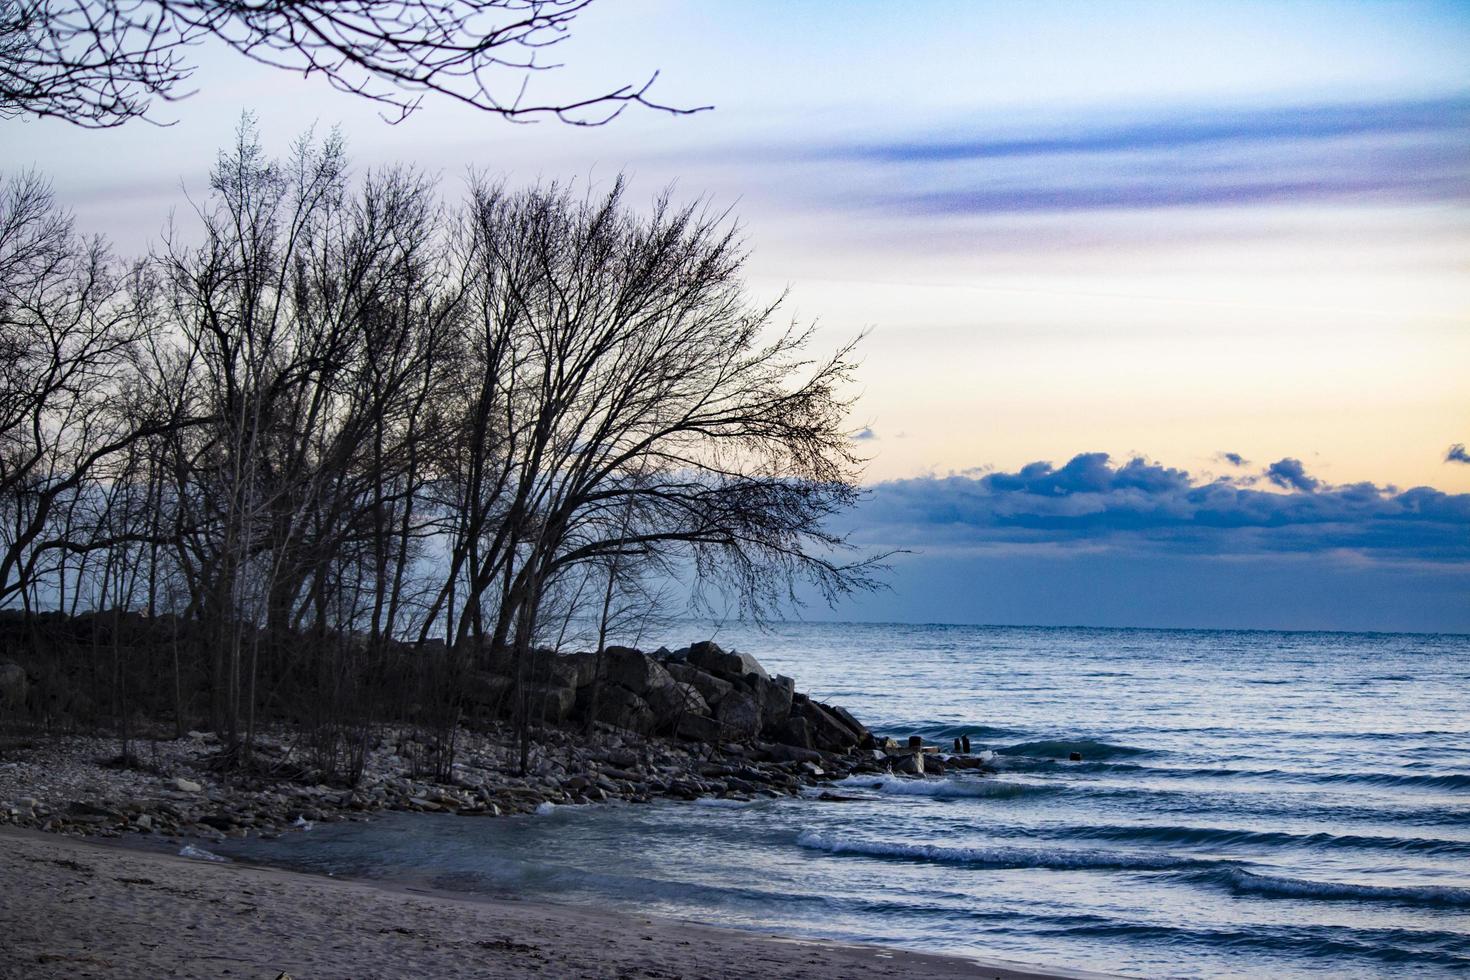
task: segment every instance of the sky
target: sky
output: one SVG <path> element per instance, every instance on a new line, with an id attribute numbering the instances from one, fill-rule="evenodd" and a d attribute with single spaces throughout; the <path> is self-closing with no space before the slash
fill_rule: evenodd
<path id="1" fill-rule="evenodd" d="M 406 160 L 437 174 L 451 196 L 471 167 L 519 183 L 561 178 L 598 188 L 624 170 L 645 200 L 666 186 L 738 214 L 750 250 L 749 287 L 758 299 L 788 291 L 787 314 L 819 323 L 827 345 L 867 331 L 853 430 L 866 456 L 870 497 L 850 519 L 854 541 L 866 548 L 902 547 L 887 592 L 807 616 L 918 621 L 1470 631 L 1470 454 L 1452 452 L 1470 433 L 1470 3 L 1024 2 L 687 3 L 603 0 L 580 19 L 558 56 L 567 66 L 535 80 L 548 99 L 661 74 L 653 93 L 668 103 L 715 108 L 682 118 L 636 110 L 602 129 L 508 124 L 432 99 L 404 124 L 387 126 L 370 106 L 318 83 L 201 48 L 195 96 L 160 109 L 174 125 L 85 132 L 55 122 L 0 122 L 0 170 L 42 169 L 83 227 L 106 234 L 125 253 L 154 246 L 168 214 L 204 192 L 206 170 L 245 110 L 256 113 L 268 143 L 280 149 L 305 128 L 340 126 L 360 167 Z"/>

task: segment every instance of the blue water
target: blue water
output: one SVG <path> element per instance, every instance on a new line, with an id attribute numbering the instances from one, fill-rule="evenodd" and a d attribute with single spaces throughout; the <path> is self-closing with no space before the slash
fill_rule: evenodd
<path id="1" fill-rule="evenodd" d="M 858 803 L 787 799 L 739 805 L 666 804 L 557 808 L 549 815 L 493 820 L 396 815 L 368 825 L 338 825 L 236 848 L 250 857 L 343 874 L 416 877 L 446 888 L 633 908 L 732 926 L 1142 976 L 1427 976 L 1470 970 L 1470 636 L 999 628 L 808 624 L 784 626 L 769 634 L 724 628 L 718 641 L 751 652 L 819 697 L 843 704 L 881 733 L 946 740 L 961 732 L 998 753 L 998 775 L 963 774 L 925 781 L 855 779 L 845 789 Z"/>

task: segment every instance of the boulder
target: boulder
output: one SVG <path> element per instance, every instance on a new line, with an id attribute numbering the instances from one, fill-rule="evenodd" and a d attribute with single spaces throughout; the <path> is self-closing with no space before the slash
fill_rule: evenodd
<path id="1" fill-rule="evenodd" d="M 601 690 L 593 720 L 644 734 L 652 733 L 656 721 L 654 713 L 643 699 L 628 689 L 614 685 L 607 685 Z"/>
<path id="2" fill-rule="evenodd" d="M 25 708 L 29 691 L 29 684 L 26 672 L 20 665 L 13 662 L 0 663 L 0 707 L 19 712 Z"/>
<path id="3" fill-rule="evenodd" d="M 762 680 L 770 680 L 769 674 L 753 656 L 732 651 L 728 653 L 712 641 L 701 641 L 690 646 L 687 656 L 687 662 L 711 672 L 736 677 L 743 677 L 748 674 L 754 674 Z"/>
<path id="4" fill-rule="evenodd" d="M 813 744 L 817 747 L 832 752 L 843 752 L 858 745 L 861 739 L 823 706 L 809 700 L 805 700 L 792 708 L 810 724 Z"/>
<path id="5" fill-rule="evenodd" d="M 572 656 L 543 652 L 539 652 L 531 661 L 527 672 L 524 676 L 539 684 L 574 689 L 584 684 L 582 663 Z M 589 664 L 587 682 L 591 679 L 590 675 L 591 665 Z"/>
<path id="6" fill-rule="evenodd" d="M 632 648 L 613 646 L 604 650 L 604 675 L 606 680 L 626 688 L 636 694 L 642 695 L 652 689 L 666 687 L 674 683 L 674 679 L 661 663 Z"/>
<path id="7" fill-rule="evenodd" d="M 784 745 L 797 747 L 808 751 L 814 747 L 811 725 L 805 718 L 792 716 L 786 719 L 773 730 L 772 735 L 777 742 Z"/>
<path id="8" fill-rule="evenodd" d="M 895 770 L 903 774 L 919 776 L 925 775 L 925 758 L 920 752 L 901 756 L 895 761 Z"/>
<path id="9" fill-rule="evenodd" d="M 669 661 L 664 664 L 665 669 L 677 680 L 694 686 L 708 705 L 715 706 L 727 694 L 734 689 L 734 684 L 689 664 L 677 661 Z"/>
<path id="10" fill-rule="evenodd" d="M 671 726 L 680 717 L 687 714 L 700 715 L 709 715 L 710 708 L 694 685 L 672 680 L 668 685 L 651 688 L 644 696 L 650 707 L 659 719 L 662 727 L 666 724 Z"/>
<path id="11" fill-rule="evenodd" d="M 509 704 L 513 682 L 510 677 L 492 673 L 481 671 L 470 674 L 462 685 L 460 693 L 464 702 L 470 705 L 485 708 L 493 712 L 498 711 Z"/>
<path id="12" fill-rule="evenodd" d="M 524 694 L 527 700 L 528 715 L 532 719 L 552 723 L 564 722 L 571 714 L 576 701 L 576 692 L 573 687 L 531 682 L 526 682 Z"/>
<path id="13" fill-rule="evenodd" d="M 774 679 L 754 681 L 754 691 L 760 703 L 764 724 L 769 727 L 781 724 L 790 716 L 795 688 L 795 680 L 783 675 L 777 675 Z"/>
<path id="14" fill-rule="evenodd" d="M 715 716 L 730 736 L 737 739 L 750 738 L 758 734 L 762 727 L 760 706 L 754 697 L 743 691 L 735 690 L 722 699 L 716 709 Z"/>
<path id="15" fill-rule="evenodd" d="M 674 732 L 679 737 L 711 745 L 719 741 L 723 732 L 720 722 L 711 717 L 695 714 L 683 714 L 675 721 Z"/>
<path id="16" fill-rule="evenodd" d="M 197 793 L 202 792 L 203 788 L 201 784 L 182 777 L 175 777 L 167 782 L 166 786 L 171 789 L 181 792 L 188 793 Z"/>
<path id="17" fill-rule="evenodd" d="M 863 725 L 846 709 L 838 705 L 822 705 L 825 709 L 831 713 L 854 733 L 860 744 L 873 744 L 873 737 L 867 728 Z"/>

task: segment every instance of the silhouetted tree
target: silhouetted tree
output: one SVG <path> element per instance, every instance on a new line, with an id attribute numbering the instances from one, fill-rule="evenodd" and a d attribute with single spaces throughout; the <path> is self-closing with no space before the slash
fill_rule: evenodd
<path id="1" fill-rule="evenodd" d="M 0 116 L 56 117 L 85 126 L 106 127 L 149 115 L 155 101 L 183 99 L 195 70 L 187 52 L 206 41 L 215 41 L 254 61 L 306 75 L 322 75 L 333 87 L 381 104 L 394 122 L 416 110 L 425 94 L 436 94 L 513 121 L 549 116 L 577 125 L 601 125 L 633 103 L 675 113 L 694 111 L 660 105 L 648 97 L 654 79 L 564 101 L 541 103 L 527 94 L 533 74 L 559 66 L 545 62 L 543 52 L 565 39 L 574 20 L 592 0 L 0 0 Z"/>

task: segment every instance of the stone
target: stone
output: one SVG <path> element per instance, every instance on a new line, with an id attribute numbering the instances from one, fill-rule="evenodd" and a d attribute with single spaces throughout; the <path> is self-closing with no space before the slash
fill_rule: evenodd
<path id="1" fill-rule="evenodd" d="M 918 752 L 899 757 L 895 765 L 897 771 L 904 774 L 918 776 L 924 776 L 926 763 L 924 756 Z"/>
<path id="2" fill-rule="evenodd" d="M 658 718 L 671 725 L 684 715 L 710 715 L 710 708 L 694 685 L 672 680 L 669 685 L 651 688 L 645 695 L 645 699 Z"/>
<path id="3" fill-rule="evenodd" d="M 732 738 L 752 738 L 761 731 L 762 723 L 760 706 L 754 697 L 742 691 L 733 691 L 723 699 L 715 710 L 715 716 Z"/>
<path id="4" fill-rule="evenodd" d="M 468 677 L 461 688 L 461 696 L 466 703 L 484 708 L 494 712 L 499 712 L 509 704 L 510 694 L 513 682 L 510 677 L 487 672 L 475 672 Z"/>
<path id="5" fill-rule="evenodd" d="M 760 703 L 764 725 L 768 727 L 779 725 L 786 721 L 791 714 L 795 684 L 792 678 L 780 674 L 772 680 L 755 680 L 755 693 Z"/>
<path id="6" fill-rule="evenodd" d="M 573 687 L 531 682 L 525 684 L 525 694 L 529 717 L 543 722 L 558 723 L 565 721 L 571 714 L 576 701 L 576 689 Z"/>
<path id="7" fill-rule="evenodd" d="M 872 742 L 872 736 L 866 727 L 860 722 L 846 709 L 839 705 L 822 705 L 825 709 L 835 716 L 840 722 L 848 727 L 856 737 L 859 743 Z"/>
<path id="8" fill-rule="evenodd" d="M 843 752 L 856 746 L 859 741 L 853 732 L 823 706 L 808 700 L 793 708 L 810 724 L 813 744 L 818 748 L 835 752 Z"/>
<path id="9" fill-rule="evenodd" d="M 728 653 L 712 641 L 702 641 L 691 645 L 686 659 L 693 665 L 712 672 L 738 677 L 754 674 L 762 680 L 770 680 L 769 674 L 753 656 L 732 651 Z"/>
<path id="10" fill-rule="evenodd" d="M 616 685 L 607 685 L 601 691 L 593 720 L 644 734 L 652 732 L 656 723 L 656 717 L 646 702 L 634 692 Z"/>
<path id="11" fill-rule="evenodd" d="M 12 711 L 19 712 L 25 709 L 29 690 L 29 683 L 27 673 L 20 665 L 13 662 L 2 662 L 0 666 L 0 706 Z"/>
<path id="12" fill-rule="evenodd" d="M 530 663 L 526 676 L 534 682 L 548 686 L 574 689 L 591 680 L 590 672 L 592 668 L 590 663 L 586 669 L 589 673 L 584 682 L 582 662 L 573 656 L 558 654 L 539 650 Z"/>
<path id="13" fill-rule="evenodd" d="M 669 661 L 664 664 L 665 668 L 677 681 L 694 685 L 709 706 L 715 707 L 722 698 L 734 689 L 734 684 L 695 666 L 677 661 Z"/>
<path id="14" fill-rule="evenodd" d="M 605 678 L 614 684 L 620 685 L 638 695 L 643 695 L 651 689 L 668 686 L 674 682 L 672 677 L 662 664 L 632 648 L 613 646 L 604 650 L 604 664 Z"/>
<path id="15" fill-rule="evenodd" d="M 696 714 L 686 714 L 679 717 L 675 723 L 674 733 L 679 737 L 706 744 L 715 744 L 720 738 L 723 731 L 720 722 L 712 717 Z"/>
<path id="16" fill-rule="evenodd" d="M 203 788 L 201 784 L 182 777 L 175 777 L 166 783 L 167 787 L 179 792 L 188 793 L 198 793 L 202 792 Z"/>
<path id="17" fill-rule="evenodd" d="M 784 720 L 773 732 L 774 739 L 782 744 L 810 750 L 814 747 L 811 724 L 803 717 L 792 716 Z"/>
<path id="18" fill-rule="evenodd" d="M 923 746 L 923 738 L 919 735 L 909 735 L 907 742 L 909 752 L 918 752 L 922 750 Z"/>

